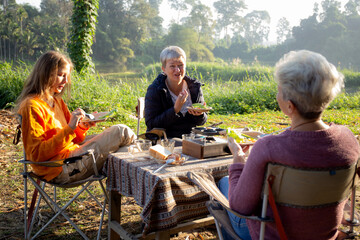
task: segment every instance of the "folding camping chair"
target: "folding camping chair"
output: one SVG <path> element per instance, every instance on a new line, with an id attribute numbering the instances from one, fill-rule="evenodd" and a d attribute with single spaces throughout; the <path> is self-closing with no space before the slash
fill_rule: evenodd
<path id="1" fill-rule="evenodd" d="M 140 122 L 142 118 L 144 118 L 145 101 L 145 98 L 143 97 L 139 97 L 138 100 L 138 105 L 136 106 L 137 118 L 137 136 L 139 136 L 140 126 Z"/>
<path id="2" fill-rule="evenodd" d="M 137 119 L 137 137 L 139 138 L 143 138 L 148 139 L 152 141 L 154 146 L 156 144 L 157 140 L 161 139 L 161 137 L 167 138 L 166 134 L 165 129 L 161 128 L 154 128 L 147 132 L 139 135 L 140 129 L 140 123 L 142 118 L 144 118 L 145 102 L 145 98 L 143 97 L 139 97 L 138 99 L 138 103 L 136 107 Z"/>
<path id="3" fill-rule="evenodd" d="M 359 225 L 359 216 L 355 211 L 355 194 L 358 177 L 356 173 L 357 169 L 357 163 L 346 168 L 326 169 L 296 169 L 288 166 L 273 164 L 268 164 L 264 186 L 262 208 L 261 216 L 244 216 L 230 209 L 228 200 L 220 191 L 217 187 L 211 174 L 200 172 L 188 172 L 187 176 L 192 182 L 198 186 L 209 195 L 211 199 L 207 202 L 207 206 L 210 213 L 214 217 L 219 237 L 223 239 L 221 227 L 234 239 L 240 239 L 233 229 L 226 211 L 229 211 L 242 218 L 255 220 L 261 222 L 260 235 L 260 239 L 264 239 L 266 223 L 275 221 L 281 239 L 287 239 L 280 218 L 277 214 L 277 209 L 275 204 L 284 204 L 288 206 L 299 207 L 320 207 L 326 205 L 340 202 L 348 198 L 351 191 L 350 206 L 350 217 L 343 224 L 351 227 L 346 232 L 347 237 L 352 237 L 356 235 L 352 227 Z M 274 219 L 269 219 L 266 215 L 267 206 L 268 201 L 274 213 Z"/>
<path id="4" fill-rule="evenodd" d="M 34 239 L 51 223 L 60 215 L 62 215 L 84 239 L 88 239 L 84 232 L 72 221 L 65 211 L 70 204 L 73 203 L 85 190 L 91 196 L 102 209 L 97 237 L 99 240 L 104 217 L 108 200 L 108 196 L 103 184 L 101 181 L 107 177 L 100 173 L 97 168 L 93 151 L 89 149 L 89 151 L 79 156 L 65 159 L 43 162 L 33 162 L 26 159 L 26 155 L 24 150 L 24 158 L 25 159 L 18 161 L 24 165 L 24 172 L 22 173 L 24 180 L 24 227 L 25 239 Z M 35 174 L 28 169 L 28 164 L 35 164 L 40 166 L 53 167 L 57 167 L 76 162 L 80 162 L 85 155 L 90 155 L 94 162 L 94 170 L 95 174 L 86 179 L 66 184 L 56 184 L 46 181 Z M 53 217 L 36 233 L 32 237 L 31 235 L 34 224 L 36 220 L 36 214 L 39 212 L 40 204 L 42 198 L 54 213 Z M 57 198 L 57 188 L 74 188 L 77 187 L 82 187 L 66 204 L 59 206 Z M 100 184 L 104 198 L 103 204 L 92 194 L 88 188 L 93 182 L 97 182 Z M 29 209 L 28 207 L 28 181 L 35 187 Z M 21 117 L 19 114 L 19 120 L 20 124 L 17 128 L 17 132 L 14 138 L 14 145 L 19 142 L 21 134 Z M 53 197 L 50 196 L 50 189 L 45 189 L 46 185 L 53 187 Z M 35 204 L 38 193 L 40 193 L 39 199 L 37 200 L 36 207 Z"/>

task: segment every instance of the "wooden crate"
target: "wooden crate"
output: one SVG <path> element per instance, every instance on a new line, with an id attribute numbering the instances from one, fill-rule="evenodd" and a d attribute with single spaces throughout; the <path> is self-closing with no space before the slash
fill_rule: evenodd
<path id="1" fill-rule="evenodd" d="M 227 145 L 227 142 L 208 141 L 205 143 L 201 140 L 183 140 L 182 143 L 182 153 L 193 157 L 201 159 L 209 157 L 213 157 L 217 156 L 228 155 L 230 154 L 230 151 Z"/>

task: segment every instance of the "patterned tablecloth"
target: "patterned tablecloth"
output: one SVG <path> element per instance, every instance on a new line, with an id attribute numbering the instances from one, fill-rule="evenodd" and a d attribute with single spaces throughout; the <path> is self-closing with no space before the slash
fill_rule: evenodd
<path id="1" fill-rule="evenodd" d="M 209 215 L 205 203 L 208 199 L 208 195 L 203 192 L 188 179 L 186 175 L 188 171 L 196 171 L 211 172 L 216 182 L 228 174 L 228 167 L 232 162 L 232 155 L 203 159 L 195 159 L 191 157 L 182 166 L 178 165 L 170 165 L 154 175 L 153 171 L 159 168 L 162 164 L 151 158 L 145 153 L 138 153 L 132 158 L 126 153 L 114 153 L 109 155 L 107 166 L 107 171 L 108 175 L 107 182 L 107 190 L 114 191 L 126 196 L 134 197 L 135 201 L 143 208 L 141 215 L 144 225 L 143 235 L 153 231 L 159 231 L 171 228 L 185 220 Z"/>

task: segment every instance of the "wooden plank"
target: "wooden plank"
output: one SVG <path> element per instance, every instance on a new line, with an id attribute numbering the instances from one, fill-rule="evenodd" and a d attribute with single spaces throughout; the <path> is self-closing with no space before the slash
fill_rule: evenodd
<path id="1" fill-rule="evenodd" d="M 121 226 L 120 227 L 121 211 L 121 195 L 119 194 L 115 191 L 110 191 L 109 207 L 109 217 L 108 238 L 112 240 L 120 240 L 120 237 L 117 232 L 115 232 L 113 228 L 109 227 L 111 226 L 111 222 L 115 221 L 115 222 L 119 223 L 120 228 Z"/>
<path id="2" fill-rule="evenodd" d="M 128 232 L 116 221 L 110 221 L 109 224 L 109 229 L 113 229 L 112 230 L 117 236 L 118 237 L 125 240 L 131 240 L 138 239 L 137 237 L 132 235 L 132 234 Z"/>
<path id="3" fill-rule="evenodd" d="M 170 235 L 176 234 L 180 232 L 183 232 L 188 231 L 193 229 L 211 225 L 215 223 L 213 216 L 209 216 L 204 218 L 193 220 L 188 222 L 182 223 L 171 229 L 166 230 L 162 232 L 169 232 L 169 236 L 166 238 L 160 238 L 161 240 L 170 239 Z M 157 232 L 152 232 L 143 237 L 141 233 L 135 236 L 136 240 L 137 239 L 147 240 L 156 239 L 157 234 L 159 236 L 166 236 L 164 235 L 160 235 L 162 231 Z"/>

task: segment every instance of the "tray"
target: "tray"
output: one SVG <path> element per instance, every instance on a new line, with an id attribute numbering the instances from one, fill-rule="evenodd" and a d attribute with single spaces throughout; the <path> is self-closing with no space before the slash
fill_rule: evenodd
<path id="1" fill-rule="evenodd" d="M 209 112 L 212 108 L 211 107 L 205 108 L 197 108 L 189 107 L 188 105 L 187 109 L 190 110 L 196 111 L 199 112 Z"/>

